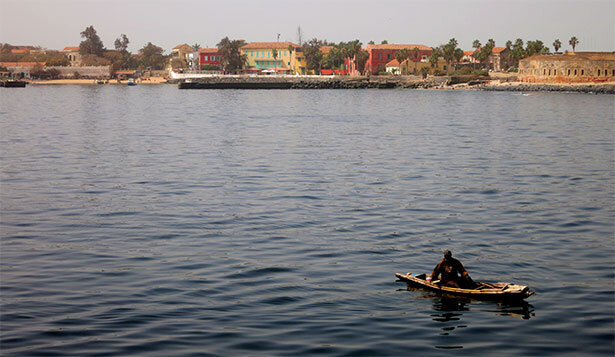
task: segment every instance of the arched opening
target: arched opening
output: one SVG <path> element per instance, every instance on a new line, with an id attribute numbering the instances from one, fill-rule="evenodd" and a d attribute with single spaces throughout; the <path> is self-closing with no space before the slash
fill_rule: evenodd
<path id="1" fill-rule="evenodd" d="M 601 75 L 601 71 L 602 70 L 598 69 L 597 74 L 597 76 L 600 76 Z"/>

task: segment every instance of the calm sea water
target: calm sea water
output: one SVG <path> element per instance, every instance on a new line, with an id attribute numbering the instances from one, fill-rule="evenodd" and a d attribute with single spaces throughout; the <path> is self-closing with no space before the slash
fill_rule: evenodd
<path id="1" fill-rule="evenodd" d="M 150 356 L 395 355 L 612 355 L 615 351 L 615 97 L 583 94 L 535 94 L 405 90 L 273 91 L 179 91 L 175 86 L 34 86 L 0 91 L 1 236 L 0 267 L 0 351 L 3 356 L 50 356 L 145 355 Z M 442 249 L 451 249 L 476 280 L 513 282 L 530 285 L 537 293 L 525 303 L 507 304 L 445 298 L 395 282 L 394 272 L 428 272 L 441 259 Z"/>

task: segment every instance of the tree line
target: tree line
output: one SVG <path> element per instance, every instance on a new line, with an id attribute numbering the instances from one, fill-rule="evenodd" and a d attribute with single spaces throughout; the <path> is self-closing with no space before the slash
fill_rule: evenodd
<path id="1" fill-rule="evenodd" d="M 162 48 L 149 42 L 139 50 L 137 56 L 128 52 L 129 38 L 123 33 L 114 42 L 114 49 L 107 49 L 92 25 L 80 33 L 83 39 L 78 48 L 82 57 L 81 64 L 87 66 L 96 66 L 111 65 L 113 71 L 124 69 L 142 69 L 149 68 L 158 70 L 164 68 L 170 56 L 165 56 Z M 367 60 L 369 56 L 359 40 L 335 43 L 314 38 L 302 44 L 300 50 L 305 58 L 307 70 L 319 73 L 323 69 L 345 69 L 346 59 L 353 59 L 359 73 L 364 73 Z M 39 53 L 14 54 L 10 52 L 14 46 L 0 43 L 0 62 L 45 62 L 49 66 L 68 66 L 69 61 L 66 55 L 58 51 L 47 51 Z M 241 48 L 247 43 L 243 40 L 233 40 L 225 37 L 216 45 L 222 55 L 222 67 L 227 72 L 237 72 L 247 67 L 247 57 L 241 53 Z M 509 40 L 504 46 L 510 51 L 510 66 L 517 67 L 519 60 L 533 55 L 550 53 L 549 49 L 541 40 L 525 41 L 519 38 L 513 42 Z M 463 50 L 458 47 L 458 41 L 452 37 L 448 43 L 434 47 L 431 55 L 428 59 L 432 67 L 436 67 L 439 60 L 443 59 L 450 69 L 452 64 L 459 64 L 464 56 Z M 473 41 L 474 51 L 472 55 L 483 66 L 492 54 L 496 44 L 493 39 L 488 39 L 484 45 L 478 39 Z M 395 58 L 401 63 L 406 60 L 420 61 L 418 48 L 397 51 Z M 568 42 L 574 51 L 579 41 L 574 35 Z M 562 46 L 561 41 L 557 39 L 552 43 L 556 53 Z M 179 63 L 170 63 L 175 67 L 186 65 L 182 58 Z M 321 50 L 323 46 L 332 46 L 326 55 Z M 197 53 L 200 46 L 196 44 L 191 47 Z M 273 58 L 278 59 L 277 50 L 273 50 Z M 297 50 L 292 45 L 287 49 L 291 52 Z M 385 39 L 380 44 L 388 44 Z M 375 44 L 372 40 L 368 44 Z"/>
<path id="2" fill-rule="evenodd" d="M 93 26 L 89 26 L 83 31 L 80 34 L 83 39 L 80 43 L 79 48 L 79 52 L 81 56 L 81 64 L 85 66 L 111 66 L 113 71 L 124 69 L 142 69 L 149 68 L 158 70 L 164 69 L 168 56 L 163 55 L 164 51 L 161 47 L 155 45 L 149 42 L 138 51 L 138 55 L 131 54 L 127 49 L 130 42 L 128 38 L 125 34 L 121 34 L 114 42 L 114 49 L 107 49 L 104 45 Z M 9 44 L 0 44 L 0 62 L 45 62 L 47 66 L 68 66 L 70 62 L 66 54 L 59 51 L 44 51 L 20 54 L 10 52 L 16 47 Z"/>

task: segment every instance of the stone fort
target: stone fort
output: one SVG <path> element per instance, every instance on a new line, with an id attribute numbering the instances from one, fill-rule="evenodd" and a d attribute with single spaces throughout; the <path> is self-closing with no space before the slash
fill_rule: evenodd
<path id="1" fill-rule="evenodd" d="M 603 52 L 571 52 L 563 54 L 552 54 L 536 55 L 520 60 L 519 65 L 518 80 L 524 82 L 543 82 L 558 83 L 591 82 L 597 83 L 615 81 L 615 53 Z"/>

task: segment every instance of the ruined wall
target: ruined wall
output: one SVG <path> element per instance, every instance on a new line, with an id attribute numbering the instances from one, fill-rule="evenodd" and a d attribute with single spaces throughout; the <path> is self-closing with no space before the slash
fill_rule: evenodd
<path id="1" fill-rule="evenodd" d="M 518 80 L 524 82 L 557 83 L 589 82 L 598 83 L 615 81 L 615 57 L 612 59 L 595 59 L 578 57 L 571 55 L 553 55 L 547 56 L 531 57 L 520 61 L 519 65 Z"/>

